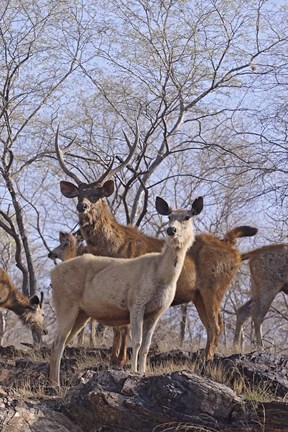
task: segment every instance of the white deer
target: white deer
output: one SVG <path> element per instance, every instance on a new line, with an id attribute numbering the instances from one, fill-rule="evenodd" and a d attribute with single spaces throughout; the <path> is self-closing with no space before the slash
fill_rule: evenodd
<path id="1" fill-rule="evenodd" d="M 192 222 L 192 218 L 200 213 L 203 207 L 203 198 L 199 197 L 194 201 L 190 210 L 180 209 L 173 211 L 162 198 L 156 197 L 156 208 L 159 214 L 169 216 L 169 224 L 165 243 L 161 253 L 151 253 L 135 258 L 128 259 L 104 257 L 98 257 L 88 254 L 67 261 L 54 268 L 51 273 L 53 301 L 58 321 L 58 331 L 51 348 L 50 369 L 50 384 L 60 386 L 60 362 L 65 346 L 78 332 L 90 316 L 106 326 L 121 326 L 131 324 L 132 348 L 132 372 L 138 372 L 138 356 L 139 358 L 139 370 L 141 374 L 145 373 L 146 361 L 153 333 L 160 317 L 171 304 L 175 295 L 177 281 L 182 269 L 186 253 L 193 243 L 195 237 Z"/>

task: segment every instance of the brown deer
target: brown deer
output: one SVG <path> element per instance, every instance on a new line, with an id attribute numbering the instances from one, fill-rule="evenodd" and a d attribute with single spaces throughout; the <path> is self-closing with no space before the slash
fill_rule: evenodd
<path id="1" fill-rule="evenodd" d="M 211 234 L 203 234 L 197 235 L 192 247 L 188 251 L 182 272 L 178 280 L 176 293 L 172 306 L 192 301 L 207 332 L 207 341 L 205 351 L 206 360 L 213 358 L 222 329 L 222 321 L 220 311 L 220 305 L 223 297 L 241 263 L 241 256 L 235 245 L 235 240 L 240 237 L 256 235 L 257 229 L 247 226 L 240 226 L 229 231 L 222 240 Z M 77 208 L 81 233 L 86 241 L 91 252 L 96 255 L 124 258 L 131 258 L 152 252 L 159 252 L 163 245 L 163 240 L 144 235 L 141 231 L 131 226 L 124 226 L 118 223 L 109 210 L 105 198 L 111 196 L 114 191 L 114 181 L 110 178 L 129 163 L 136 149 L 139 137 L 139 132 L 137 126 L 135 141 L 132 146 L 125 135 L 126 140 L 130 149 L 128 156 L 122 164 L 113 169 L 111 163 L 103 175 L 96 181 L 90 184 L 84 183 L 65 165 L 63 154 L 58 143 L 58 130 L 56 135 L 55 144 L 58 159 L 63 171 L 76 182 L 77 186 L 70 182 L 60 181 L 61 192 L 66 198 L 78 198 Z M 113 349 L 117 346 L 118 341 L 114 341 Z"/>
<path id="2" fill-rule="evenodd" d="M 44 324 L 44 315 L 42 306 L 43 304 L 43 293 L 41 293 L 40 299 L 36 294 L 29 298 L 18 291 L 5 270 L 0 269 L 0 307 L 10 310 L 18 316 L 24 325 L 42 334 L 47 334 Z"/>
<path id="3" fill-rule="evenodd" d="M 288 294 L 288 244 L 271 244 L 242 254 L 242 260 L 249 259 L 249 263 L 251 282 L 251 299 L 237 310 L 237 317 L 234 340 L 234 344 L 236 348 L 243 347 L 243 326 L 246 320 L 251 316 L 254 324 L 257 348 L 263 349 L 262 330 L 262 325 L 265 317 L 276 295 L 280 292 Z"/>
<path id="4" fill-rule="evenodd" d="M 147 356 L 155 328 L 161 316 L 174 300 L 177 280 L 181 272 L 187 251 L 195 239 L 192 219 L 202 211 L 203 205 L 203 198 L 199 197 L 193 203 L 190 210 L 179 209 L 173 211 L 162 198 L 156 197 L 156 206 L 158 213 L 169 216 L 169 224 L 165 243 L 160 253 L 149 253 L 136 258 L 127 259 L 103 257 L 97 257 L 90 254 L 67 261 L 51 271 L 52 295 L 58 323 L 57 335 L 52 345 L 50 363 L 50 384 L 60 385 L 60 363 L 66 340 L 76 333 L 83 324 L 83 320 L 92 317 L 106 325 L 115 326 L 131 324 L 132 344 L 132 372 L 138 372 L 138 356 L 140 374 L 145 373 Z M 106 261 L 109 266 L 102 267 Z"/>
<path id="5" fill-rule="evenodd" d="M 65 261 L 74 257 L 82 255 L 85 253 L 89 253 L 89 250 L 87 246 L 83 245 L 83 238 L 80 232 L 72 233 L 67 233 L 60 231 L 59 234 L 59 245 L 52 250 L 48 253 L 48 258 L 53 260 L 60 259 L 61 261 Z"/>

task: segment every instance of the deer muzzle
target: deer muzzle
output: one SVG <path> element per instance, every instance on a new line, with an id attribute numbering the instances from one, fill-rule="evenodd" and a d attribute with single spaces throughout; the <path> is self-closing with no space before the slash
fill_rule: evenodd
<path id="1" fill-rule="evenodd" d="M 77 209 L 78 213 L 84 213 L 89 207 L 90 206 L 86 203 L 78 203 L 77 205 Z"/>
<path id="2" fill-rule="evenodd" d="M 175 227 L 171 227 L 171 226 L 167 228 L 167 235 L 172 236 L 174 236 L 176 232 L 176 228 Z"/>

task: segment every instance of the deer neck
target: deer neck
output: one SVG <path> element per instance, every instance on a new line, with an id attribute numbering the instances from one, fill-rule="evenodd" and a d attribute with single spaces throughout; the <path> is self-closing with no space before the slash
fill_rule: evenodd
<path id="1" fill-rule="evenodd" d="M 87 243 L 90 252 L 96 255 L 113 256 L 117 256 L 117 252 L 125 242 L 125 237 L 122 226 L 118 223 L 111 213 L 105 201 L 101 198 L 88 214 L 80 215 L 79 220 L 82 234 Z"/>
<path id="2" fill-rule="evenodd" d="M 187 251 L 191 246 L 193 242 L 194 238 L 195 237 L 181 245 L 174 245 L 167 239 L 160 255 L 159 260 L 158 273 L 163 281 L 164 279 L 166 284 L 175 283 L 175 290 L 176 288 L 176 283 L 180 274 L 182 270 Z"/>
<path id="3" fill-rule="evenodd" d="M 64 258 L 63 257 L 63 261 L 66 261 L 79 255 L 78 252 L 78 245 L 73 243 L 67 252 Z"/>
<path id="4" fill-rule="evenodd" d="M 14 295 L 9 298 L 5 306 L 8 309 L 15 313 L 20 319 L 24 325 L 29 325 L 33 324 L 33 320 L 34 314 L 32 308 L 30 307 L 29 300 L 18 292 L 14 292 Z"/>

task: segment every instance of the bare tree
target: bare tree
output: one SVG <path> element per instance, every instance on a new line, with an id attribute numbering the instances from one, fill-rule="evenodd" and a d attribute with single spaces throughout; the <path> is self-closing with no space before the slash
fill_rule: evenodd
<path id="1" fill-rule="evenodd" d="M 116 192 L 108 202 L 119 221 L 139 226 L 148 234 L 159 235 L 161 231 L 157 217 L 152 211 L 155 195 L 165 195 L 176 207 L 185 206 L 195 193 L 205 195 L 205 213 L 197 225 L 198 229 L 219 234 L 240 223 L 258 226 L 257 246 L 270 241 L 284 241 L 287 237 L 287 78 L 287 8 L 261 0 L 250 2 L 236 1 L 194 0 L 150 2 L 135 0 L 64 2 L 53 0 L 47 3 L 6 0 L 0 6 L 1 29 L 0 34 L 0 98 L 1 182 L 0 223 L 9 239 L 9 257 L 13 256 L 23 275 L 23 291 L 32 294 L 36 290 L 37 271 L 45 281 L 46 274 L 39 267 L 46 259 L 48 244 L 57 239 L 59 230 L 73 229 L 77 222 L 73 207 L 60 197 L 55 186 L 63 178 L 56 160 L 53 143 L 59 122 L 66 161 L 72 171 L 89 182 L 93 181 L 114 158 L 114 164 L 121 163 L 126 154 L 124 131 L 130 137 L 135 136 L 135 124 L 137 119 L 140 131 L 140 142 L 136 157 L 116 178 Z M 230 313 L 242 295 L 246 296 L 247 287 L 241 284 L 239 295 L 231 296 L 224 309 Z M 188 330 L 195 320 L 189 307 Z M 200 331 L 197 327 L 196 337 L 201 340 Z M 73 145 L 66 147 L 72 139 Z"/>
<path id="2" fill-rule="evenodd" d="M 1 19 L 0 42 L 1 51 L 0 112 L 1 125 L 0 130 L 1 152 L 1 161 L 0 174 L 2 178 L 1 194 L 0 227 L 15 241 L 15 261 L 23 276 L 22 289 L 25 295 L 34 295 L 37 287 L 31 247 L 30 233 L 27 227 L 27 203 L 29 195 L 33 195 L 26 181 L 29 172 L 35 174 L 35 168 L 48 153 L 47 144 L 43 146 L 41 134 L 45 131 L 44 117 L 49 115 L 49 104 L 53 99 L 53 95 L 60 90 L 64 82 L 72 73 L 76 69 L 77 47 L 73 50 L 73 58 L 58 66 L 54 66 L 56 61 L 65 56 L 60 44 L 55 43 L 57 35 L 56 31 L 60 18 L 66 20 L 60 15 L 65 12 L 65 6 L 52 1 L 44 7 L 36 2 L 31 3 L 6 0 L 1 6 Z M 50 31 L 54 27 L 54 36 L 49 38 Z"/>
<path id="3" fill-rule="evenodd" d="M 155 216 L 149 212 L 153 197 L 156 193 L 174 197 L 176 206 L 185 204 L 195 190 L 207 197 L 207 213 L 200 228 L 214 232 L 223 232 L 240 221 L 246 223 L 264 224 L 264 211 L 268 210 L 270 217 L 279 201 L 279 187 L 271 187 L 275 178 L 285 173 L 284 165 L 278 164 L 285 155 L 285 118 L 278 130 L 281 134 L 281 144 L 275 147 L 277 134 L 272 135 L 272 108 L 268 112 L 269 95 L 279 104 L 275 97 L 278 91 L 285 91 L 287 35 L 285 24 L 287 11 L 280 6 L 275 10 L 268 2 L 258 1 L 248 4 L 239 0 L 230 4 L 220 1 L 149 2 L 116 0 L 103 5 L 96 1 L 89 9 L 94 33 L 89 41 L 94 50 L 83 49 L 80 66 L 86 80 L 86 97 L 77 102 L 77 117 L 75 107 L 69 107 L 70 131 L 66 130 L 69 139 L 77 135 L 74 145 L 66 154 L 72 170 L 78 170 L 80 163 L 74 162 L 77 155 L 86 166 L 83 171 L 90 182 L 97 178 L 99 166 L 109 164 L 112 154 L 115 158 L 124 156 L 122 128 L 134 135 L 136 117 L 140 127 L 140 146 L 137 156 L 125 172 L 118 175 L 116 193 L 109 203 L 120 220 L 140 226 L 148 232 L 160 232 Z M 260 242 L 268 240 L 268 233 L 259 232 Z"/>

